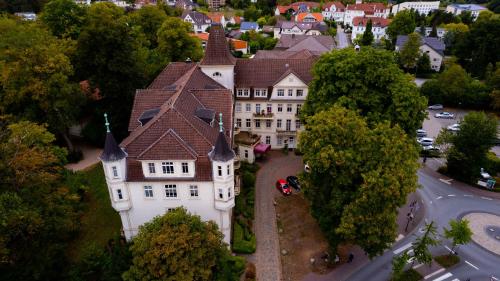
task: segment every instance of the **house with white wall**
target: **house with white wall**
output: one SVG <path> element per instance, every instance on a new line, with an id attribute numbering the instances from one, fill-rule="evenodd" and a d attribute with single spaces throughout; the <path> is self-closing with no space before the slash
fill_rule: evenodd
<path id="1" fill-rule="evenodd" d="M 470 12 L 474 21 L 478 17 L 480 12 L 481 12 L 488 9 L 484 7 L 476 4 L 451 4 L 446 7 L 446 11 L 451 13 L 455 15 L 459 15 L 464 12 Z"/>
<path id="2" fill-rule="evenodd" d="M 386 30 L 390 22 L 390 20 L 384 18 L 374 17 L 357 17 L 353 19 L 352 28 L 352 33 L 351 37 L 353 42 L 357 38 L 361 37 L 365 31 L 368 23 L 370 20 L 372 23 L 372 32 L 374 36 L 374 41 L 379 42 L 383 38 L 387 38 Z"/>
<path id="3" fill-rule="evenodd" d="M 344 20 L 345 6 L 340 2 L 327 2 L 329 3 L 325 3 L 322 7 L 323 7 L 322 12 L 324 19 L 333 20 L 338 23 L 342 23 Z"/>
<path id="4" fill-rule="evenodd" d="M 382 18 L 386 19 L 389 15 L 390 9 L 386 7 L 386 5 L 382 3 L 358 3 L 354 4 L 348 4 L 345 10 L 344 19 L 343 23 L 349 26 L 353 26 L 353 22 L 354 18 L 359 17 L 369 17 Z"/>
<path id="5" fill-rule="evenodd" d="M 405 2 L 394 5 L 391 8 L 391 12 L 394 16 L 395 15 L 401 11 L 408 10 L 413 10 L 418 12 L 419 14 L 424 15 L 428 15 L 430 11 L 438 10 L 439 8 L 440 1 L 419 1 L 417 2 Z"/>
<path id="6" fill-rule="evenodd" d="M 181 16 L 182 20 L 191 24 L 193 29 L 193 32 L 198 33 L 202 33 L 206 32 L 207 28 L 211 25 L 212 21 L 208 16 L 202 13 L 195 11 L 185 10 Z"/>
<path id="7" fill-rule="evenodd" d="M 421 37 L 420 47 L 419 48 L 421 53 L 429 56 L 432 71 L 433 70 L 439 72 L 441 68 L 443 62 L 444 56 L 445 45 L 442 41 L 437 38 L 433 37 Z M 399 35 L 397 38 L 395 49 L 397 52 L 401 51 L 408 40 L 408 35 Z"/>
<path id="8" fill-rule="evenodd" d="M 280 38 L 282 34 L 299 35 L 321 35 L 322 33 L 327 31 L 328 27 L 324 22 L 307 22 L 283 21 L 279 21 L 274 27 L 273 31 L 274 35 L 274 38 Z"/>

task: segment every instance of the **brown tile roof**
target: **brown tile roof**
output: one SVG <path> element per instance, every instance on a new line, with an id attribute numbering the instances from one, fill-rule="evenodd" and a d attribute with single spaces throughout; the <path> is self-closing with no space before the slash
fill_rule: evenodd
<path id="1" fill-rule="evenodd" d="M 296 17 L 296 21 L 301 22 L 303 22 L 306 17 L 312 17 L 316 20 L 315 21 L 321 22 L 319 21 L 323 21 L 323 17 L 322 13 L 318 13 L 302 12 L 303 13 L 298 13 Z"/>
<path id="2" fill-rule="evenodd" d="M 282 34 L 281 37 L 275 47 L 277 49 L 289 49 L 297 51 L 299 50 L 306 49 L 313 51 L 323 52 L 332 50 L 335 46 L 335 41 L 331 36 L 321 35 L 300 35 Z"/>
<path id="3" fill-rule="evenodd" d="M 308 50 L 293 51 L 283 50 L 259 50 L 256 54 L 253 59 L 304 59 L 308 58 L 317 57 L 321 55 L 321 53 L 319 52 L 312 52 Z"/>
<path id="4" fill-rule="evenodd" d="M 312 79 L 312 73 L 311 73 L 313 64 L 317 59 L 312 57 L 305 59 L 252 59 L 248 60 L 242 59 L 238 59 L 235 69 L 235 88 L 246 87 L 257 87 L 259 88 L 272 87 L 285 72 L 292 70 L 300 79 L 306 83 L 309 83 Z"/>
<path id="5" fill-rule="evenodd" d="M 226 40 L 223 28 L 220 24 L 212 24 L 209 34 L 210 34 L 206 48 L 204 57 L 201 62 L 201 65 L 235 65 L 236 59 L 232 55 L 229 50 L 228 42 Z"/>
<path id="6" fill-rule="evenodd" d="M 327 7 L 330 11 L 332 6 L 335 6 L 336 10 L 336 11 L 343 12 L 344 12 L 345 8 L 344 4 L 340 2 L 328 2 L 323 5 L 323 9 L 324 11 Z"/>
<path id="7" fill-rule="evenodd" d="M 365 14 L 373 14 L 376 12 L 384 12 L 386 9 L 386 5 L 382 3 L 362 3 L 360 4 L 348 4 L 346 8 L 346 10 L 361 10 L 365 12 Z"/>
<path id="8" fill-rule="evenodd" d="M 371 20 L 373 28 L 374 27 L 387 27 L 391 21 L 388 19 L 377 17 L 357 17 L 353 18 L 353 26 L 366 26 L 369 20 L 370 22 Z"/>
<path id="9" fill-rule="evenodd" d="M 196 159 L 196 172 L 195 181 L 205 181 L 211 179 L 211 167 L 208 155 L 217 140 L 218 132 L 218 126 L 213 126 L 199 118 L 195 114 L 196 110 L 202 108 L 212 109 L 218 114 L 223 113 L 223 122 L 227 125 L 226 135 L 230 138 L 230 130 L 233 123 L 232 116 L 233 97 L 231 91 L 226 89 L 203 73 L 195 63 L 173 63 L 168 65 L 159 76 L 147 90 L 138 91 L 132 112 L 132 116 L 139 116 L 143 109 L 153 105 L 160 108 L 158 113 L 148 122 L 142 126 L 137 126 L 136 117 L 131 117 L 129 127 L 134 129 L 130 134 L 121 144 L 128 154 L 127 181 L 140 181 L 144 180 L 139 160 L 157 160 Z M 167 88 L 169 90 L 158 90 L 151 87 L 162 89 Z M 178 79 L 175 80 L 167 74 Z"/>

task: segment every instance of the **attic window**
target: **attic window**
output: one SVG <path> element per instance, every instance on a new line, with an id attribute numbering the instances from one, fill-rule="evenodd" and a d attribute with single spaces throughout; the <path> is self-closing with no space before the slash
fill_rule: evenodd
<path id="1" fill-rule="evenodd" d="M 160 111 L 160 108 L 155 108 L 153 109 L 147 110 L 143 112 L 140 116 L 138 120 L 141 124 L 141 126 L 143 126 L 152 119 L 153 119 L 156 114 Z"/>
<path id="2" fill-rule="evenodd" d="M 215 117 L 215 111 L 211 109 L 202 108 L 198 108 L 197 110 L 196 108 L 195 114 L 197 117 L 204 121 L 208 124 L 212 125 L 212 123 Z"/>
<path id="3" fill-rule="evenodd" d="M 222 74 L 219 72 L 215 72 L 214 74 L 213 72 L 213 77 L 222 77 Z"/>

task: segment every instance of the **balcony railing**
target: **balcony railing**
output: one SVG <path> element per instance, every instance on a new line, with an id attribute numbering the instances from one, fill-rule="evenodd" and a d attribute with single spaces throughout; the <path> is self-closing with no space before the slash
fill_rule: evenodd
<path id="1" fill-rule="evenodd" d="M 253 113 L 254 118 L 267 119 L 269 119 L 273 117 L 273 113 L 271 112 L 261 111 L 263 112 L 257 113 Z"/>
<path id="2" fill-rule="evenodd" d="M 291 136 L 296 135 L 297 131 L 295 130 L 286 130 L 280 129 L 276 130 L 276 132 L 278 135 L 287 135 Z"/>

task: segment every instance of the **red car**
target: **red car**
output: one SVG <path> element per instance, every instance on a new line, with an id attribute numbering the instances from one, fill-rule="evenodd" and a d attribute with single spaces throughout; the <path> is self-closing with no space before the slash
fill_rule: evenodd
<path id="1" fill-rule="evenodd" d="M 291 189 L 287 183 L 284 179 L 279 179 L 276 183 L 276 187 L 282 194 L 286 195 L 290 195 L 292 193 Z"/>

